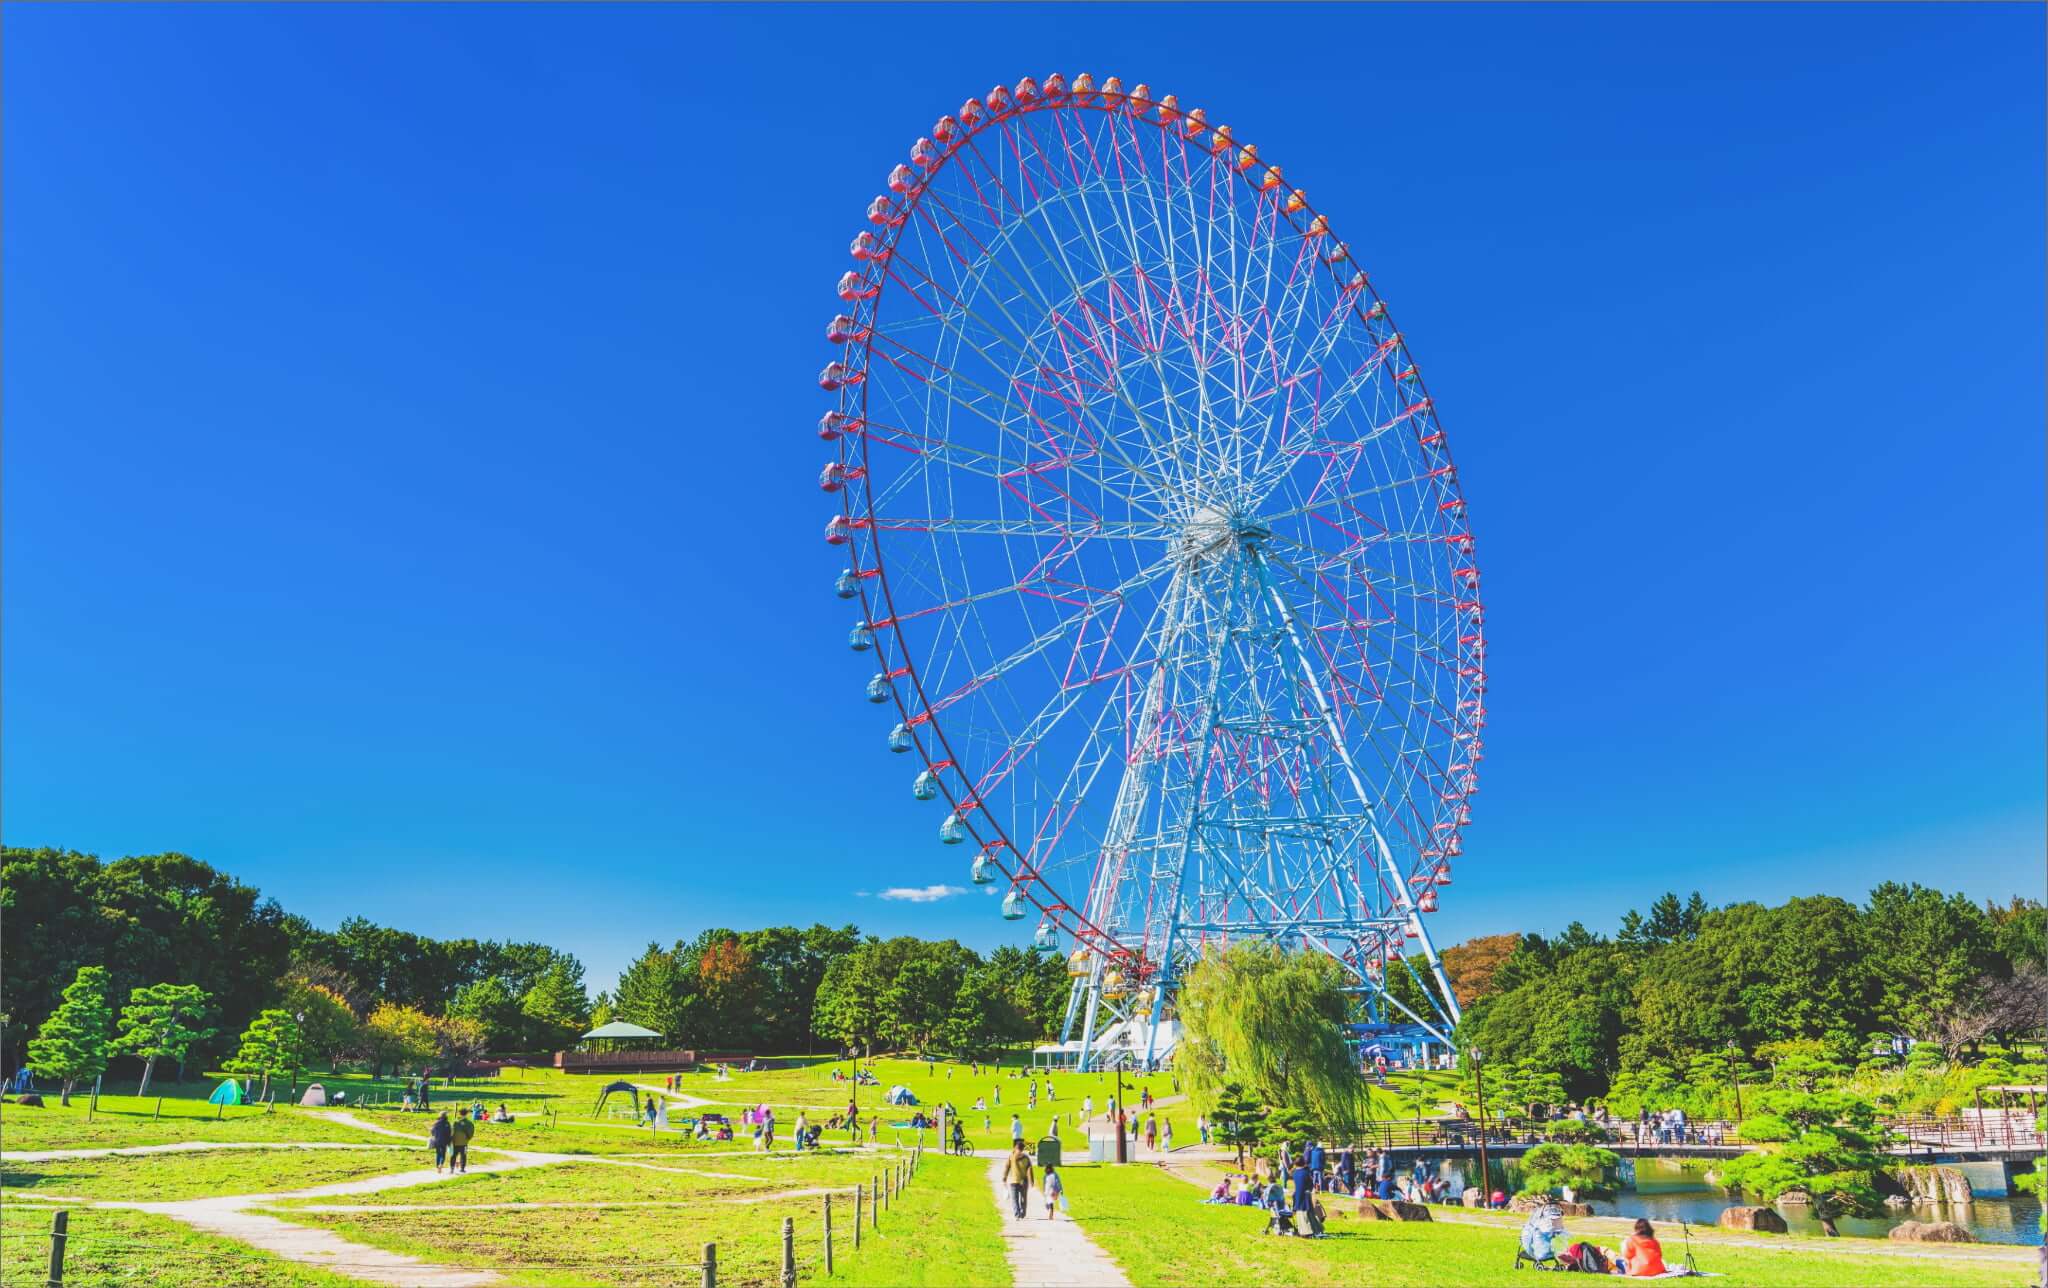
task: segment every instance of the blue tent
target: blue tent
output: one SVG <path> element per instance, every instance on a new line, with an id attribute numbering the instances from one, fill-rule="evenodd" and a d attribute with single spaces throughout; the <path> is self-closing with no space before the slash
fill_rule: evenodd
<path id="1" fill-rule="evenodd" d="M 246 1102 L 240 1085 L 235 1079 L 227 1079 L 220 1084 L 208 1098 L 208 1103 L 219 1105 L 240 1105 Z"/>

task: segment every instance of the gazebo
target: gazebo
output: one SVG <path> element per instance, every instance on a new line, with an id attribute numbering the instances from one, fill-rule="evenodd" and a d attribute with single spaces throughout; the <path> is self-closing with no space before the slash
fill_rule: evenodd
<path id="1" fill-rule="evenodd" d="M 614 1021 L 598 1027 L 582 1035 L 580 1041 L 605 1040 L 659 1039 L 663 1035 L 655 1031 L 624 1021 Z"/>
<path id="2" fill-rule="evenodd" d="M 658 1044 L 663 1034 L 630 1022 L 614 1021 L 595 1028 L 582 1035 L 575 1050 L 555 1053 L 555 1067 L 566 1072 L 591 1073 L 638 1073 L 687 1069 L 694 1065 L 696 1053 L 692 1051 L 661 1049 Z"/>

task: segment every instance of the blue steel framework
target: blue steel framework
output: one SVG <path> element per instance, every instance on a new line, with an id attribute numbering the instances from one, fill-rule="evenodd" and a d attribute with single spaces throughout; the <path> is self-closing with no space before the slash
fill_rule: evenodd
<path id="1" fill-rule="evenodd" d="M 1447 1042 L 1458 1010 L 1425 924 L 1461 850 L 1483 749 L 1485 644 L 1473 539 L 1444 435 L 1405 341 L 1347 245 L 1254 147 L 1149 89 L 1054 76 L 997 89 L 936 124 L 869 207 L 827 336 L 838 349 L 819 382 L 838 397 L 818 431 L 836 450 L 819 483 L 842 503 L 824 535 L 849 555 L 836 590 L 859 608 L 847 642 L 877 663 L 865 695 L 897 716 L 886 745 L 921 762 L 911 796 L 945 804 L 939 841 L 971 849 L 968 882 L 1002 894 L 1004 917 L 1039 916 L 1039 945 L 1071 944 L 1068 1032 L 1089 1064 L 1108 1025 L 1139 1035 L 1147 1059 L 1181 972 L 1208 947 L 1249 935 L 1332 956 L 1350 973 L 1370 1020 Z M 1425 962 L 1433 1004 L 1412 1011 L 1385 986 L 1389 971 L 1409 971 L 1410 944 Z"/>

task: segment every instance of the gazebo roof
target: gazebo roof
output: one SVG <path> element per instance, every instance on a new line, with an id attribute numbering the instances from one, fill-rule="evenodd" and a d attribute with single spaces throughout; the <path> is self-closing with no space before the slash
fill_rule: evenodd
<path id="1" fill-rule="evenodd" d="M 628 1022 L 613 1021 L 581 1035 L 584 1039 L 601 1038 L 660 1038 L 662 1034 Z"/>

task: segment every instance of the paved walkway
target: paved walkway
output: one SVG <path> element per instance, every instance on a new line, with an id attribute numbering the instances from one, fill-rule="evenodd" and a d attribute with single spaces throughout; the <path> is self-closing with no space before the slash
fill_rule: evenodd
<path id="1" fill-rule="evenodd" d="M 1073 1220 L 1063 1214 L 1052 1219 L 1043 1218 L 1043 1198 L 1034 1192 L 1026 1209 L 1033 1214 L 1021 1219 L 1014 1217 L 1009 1189 L 1001 1180 L 1006 1157 L 998 1155 L 990 1159 L 989 1169 L 992 1197 L 1001 1216 L 1006 1257 L 1018 1288 L 1130 1288 L 1130 1282 L 1121 1270 Z"/>

